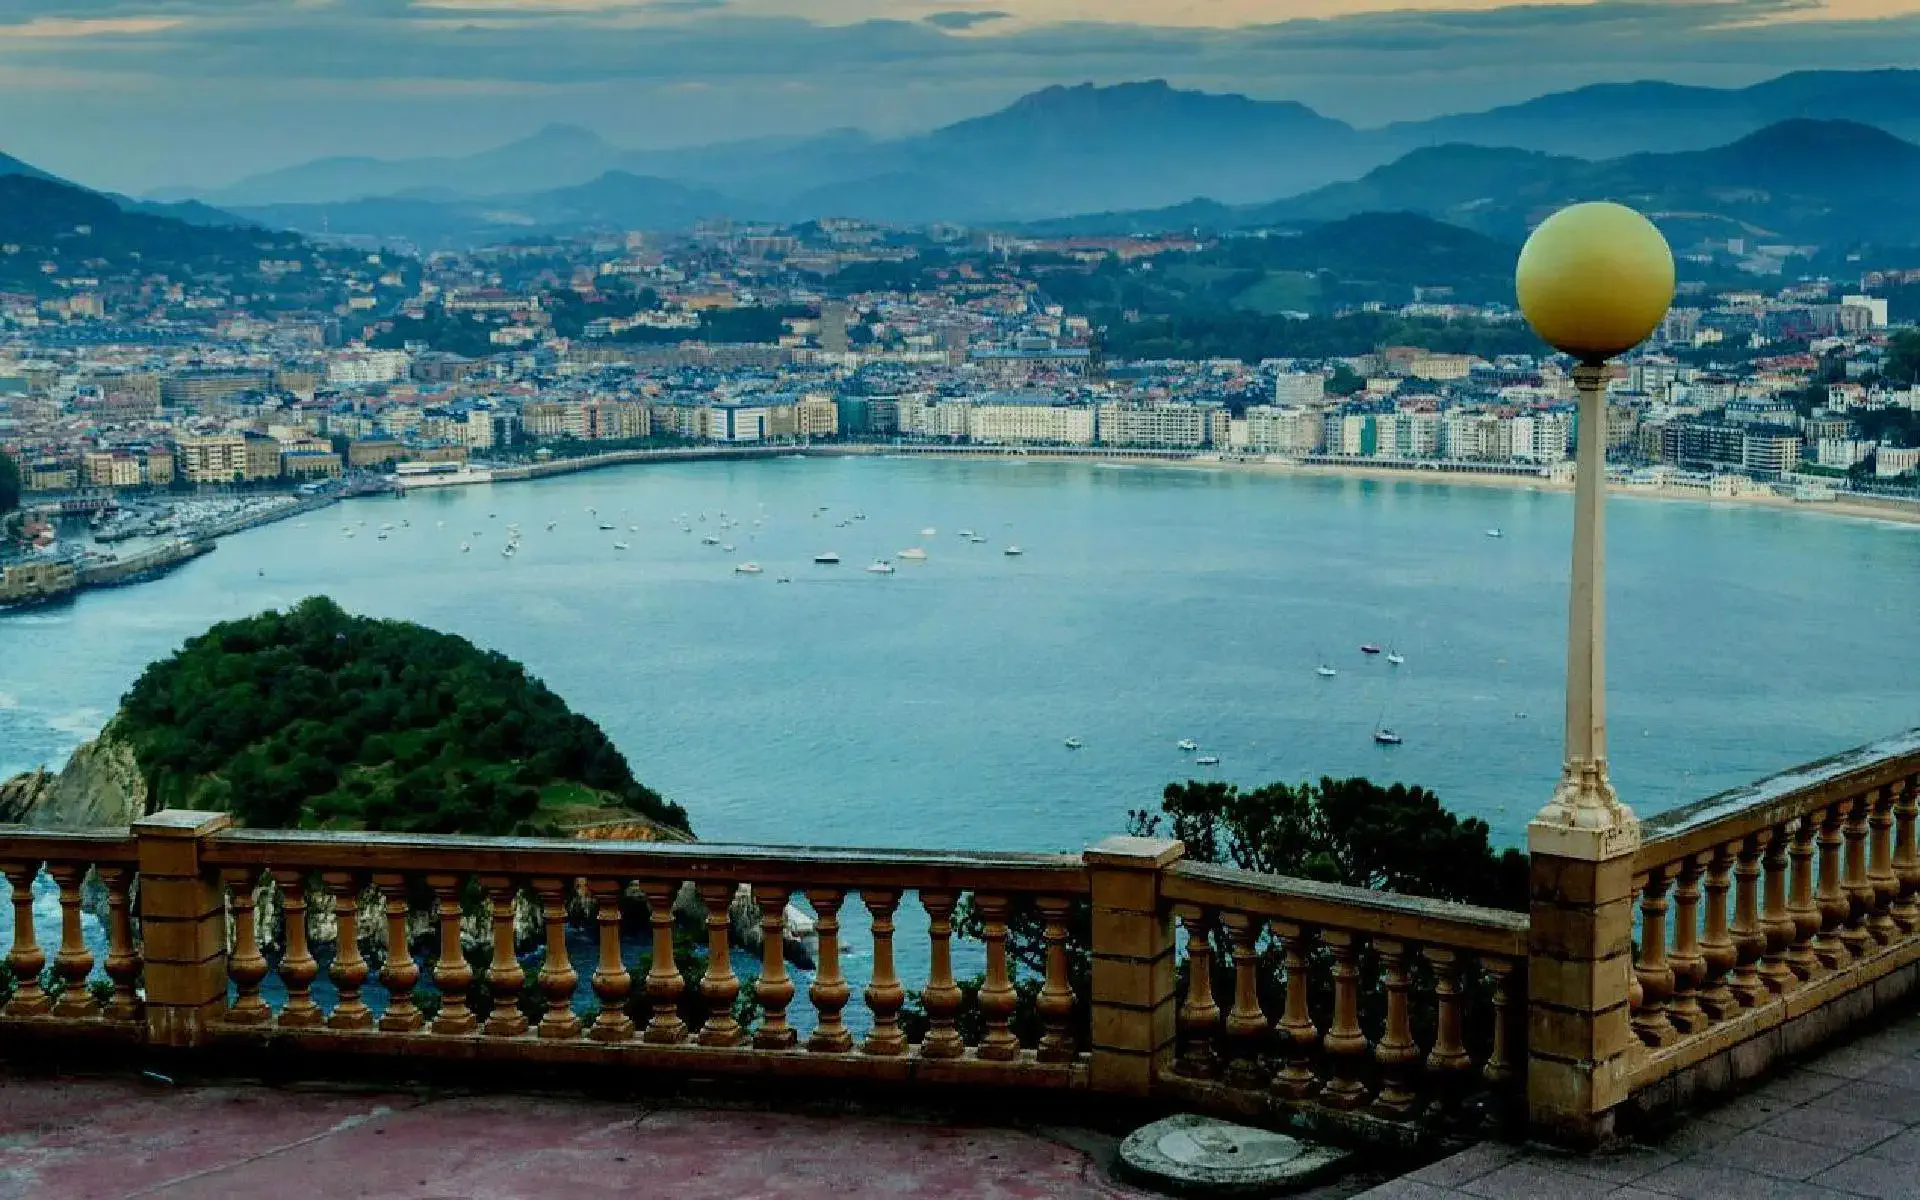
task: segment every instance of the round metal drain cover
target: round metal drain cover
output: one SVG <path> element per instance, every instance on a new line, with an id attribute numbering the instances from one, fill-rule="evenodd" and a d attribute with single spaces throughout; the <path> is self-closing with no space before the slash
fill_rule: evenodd
<path id="1" fill-rule="evenodd" d="M 1128 1135 L 1118 1151 L 1122 1165 L 1141 1181 L 1167 1191 L 1196 1196 L 1266 1195 L 1306 1187 L 1336 1172 L 1348 1157 L 1347 1152 L 1274 1132 L 1196 1115 L 1177 1115 L 1150 1124 Z"/>

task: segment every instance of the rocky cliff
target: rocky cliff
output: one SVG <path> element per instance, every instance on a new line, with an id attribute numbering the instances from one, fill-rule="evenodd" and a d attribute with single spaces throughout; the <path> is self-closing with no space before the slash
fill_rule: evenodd
<path id="1" fill-rule="evenodd" d="M 0 784 L 0 821 L 46 828 L 81 828 L 93 826 L 125 826 L 149 812 L 149 790 L 132 748 L 109 723 L 100 736 L 78 748 L 58 775 L 43 769 L 19 775 Z"/>

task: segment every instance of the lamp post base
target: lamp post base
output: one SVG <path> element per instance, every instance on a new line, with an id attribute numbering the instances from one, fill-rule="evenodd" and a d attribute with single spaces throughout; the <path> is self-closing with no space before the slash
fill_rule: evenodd
<path id="1" fill-rule="evenodd" d="M 1620 801 L 1610 781 L 1604 761 L 1576 760 L 1567 762 L 1553 797 L 1528 825 L 1529 848 L 1533 853 L 1598 862 L 1631 852 L 1639 846 L 1639 824 L 1631 810 Z"/>

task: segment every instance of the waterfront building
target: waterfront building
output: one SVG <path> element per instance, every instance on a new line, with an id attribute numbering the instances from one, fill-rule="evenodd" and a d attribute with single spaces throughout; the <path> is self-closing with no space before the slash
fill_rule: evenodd
<path id="1" fill-rule="evenodd" d="M 176 476 L 175 457 L 172 451 L 163 447 L 150 447 L 142 453 L 143 481 L 149 487 L 164 487 L 172 484 Z"/>
<path id="2" fill-rule="evenodd" d="M 338 478 L 344 473 L 340 456 L 331 451 L 305 448 L 285 451 L 282 456 L 282 474 L 289 479 L 306 480 L 321 478 Z"/>
<path id="3" fill-rule="evenodd" d="M 1211 430 L 1210 411 L 1188 404 L 1163 402 L 1150 404 L 1118 403 L 1099 404 L 1095 410 L 1095 430 L 1099 443 L 1109 446 L 1196 449 L 1209 442 Z"/>
<path id="4" fill-rule="evenodd" d="M 130 452 L 122 450 L 88 451 L 83 457 L 85 479 L 89 486 L 116 488 L 137 488 L 143 484 L 142 460 Z"/>
<path id="5" fill-rule="evenodd" d="M 1037 403 L 980 403 L 973 405 L 968 418 L 971 441 L 984 444 L 1092 445 L 1094 439 L 1095 426 L 1094 409 L 1089 406 L 1041 402 Z"/>
<path id="6" fill-rule="evenodd" d="M 726 403 L 711 406 L 711 427 L 707 435 L 711 441 L 726 443 L 759 443 L 768 439 L 768 409 L 765 405 Z"/>
<path id="7" fill-rule="evenodd" d="M 82 478 L 82 467 L 78 461 L 69 459 L 41 459 L 26 463 L 22 469 L 22 486 L 25 491 L 36 492 L 69 491 L 78 487 Z"/>
<path id="8" fill-rule="evenodd" d="M 1319 451 L 1323 443 L 1323 422 L 1318 410 L 1267 406 L 1251 406 L 1245 410 L 1246 448 L 1252 452 L 1283 455 L 1309 455 Z"/>
<path id="9" fill-rule="evenodd" d="M 796 416 L 799 436 L 803 438 L 833 438 L 840 432 L 839 409 L 832 396 L 824 393 L 809 393 L 802 396 L 796 406 Z"/>
<path id="10" fill-rule="evenodd" d="M 404 454 L 404 447 L 398 439 L 384 438 L 368 438 L 351 441 L 348 446 L 347 466 L 354 469 L 377 467 L 398 461 Z"/>
<path id="11" fill-rule="evenodd" d="M 1920 447 L 1900 448 L 1882 444 L 1875 450 L 1875 476 L 1880 479 L 1894 478 L 1920 470 Z"/>

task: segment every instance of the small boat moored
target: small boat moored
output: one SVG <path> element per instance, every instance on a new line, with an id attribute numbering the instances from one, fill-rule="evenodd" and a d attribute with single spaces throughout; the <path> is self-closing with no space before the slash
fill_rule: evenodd
<path id="1" fill-rule="evenodd" d="M 1393 730 L 1382 727 L 1374 730 L 1373 739 L 1376 743 L 1383 745 L 1401 745 L 1404 739 Z"/>
<path id="2" fill-rule="evenodd" d="M 1220 761 L 1219 757 L 1214 755 L 1208 755 L 1199 757 L 1195 759 L 1195 764 L 1201 766 L 1217 766 Z"/>
<path id="3" fill-rule="evenodd" d="M 869 573 L 889 575 L 895 573 L 895 567 L 885 560 L 876 560 L 865 569 Z"/>
<path id="4" fill-rule="evenodd" d="M 1198 745 L 1193 739 L 1182 739 L 1177 744 L 1177 748 L 1184 752 L 1191 752 L 1198 749 Z"/>
<path id="5" fill-rule="evenodd" d="M 1502 538 L 1503 534 L 1501 529 L 1496 528 L 1490 528 L 1485 531 L 1485 535 L 1490 538 Z"/>
<path id="6" fill-rule="evenodd" d="M 1360 650 L 1363 654 L 1372 655 L 1377 655 L 1381 653 L 1381 647 L 1375 644 L 1369 643 L 1365 643 L 1360 646 Z"/>
<path id="7" fill-rule="evenodd" d="M 1329 678 L 1337 676 L 1338 671 L 1330 666 L 1323 663 L 1316 668 L 1316 674 L 1322 677 Z"/>
<path id="8" fill-rule="evenodd" d="M 735 573 L 741 574 L 756 575 L 761 574 L 763 570 L 761 566 L 755 562 L 750 561 L 737 564 L 734 569 Z"/>
<path id="9" fill-rule="evenodd" d="M 813 560 L 817 565 L 837 565 L 842 561 L 837 552 L 828 551 L 816 554 Z"/>
<path id="10" fill-rule="evenodd" d="M 1405 662 L 1405 658 L 1397 652 L 1390 651 L 1386 654 L 1385 659 L 1390 665 L 1400 665 Z"/>
<path id="11" fill-rule="evenodd" d="M 1083 744 L 1081 740 L 1076 737 L 1070 737 L 1064 740 L 1065 747 L 1071 750 L 1077 750 L 1082 748 Z"/>
<path id="12" fill-rule="evenodd" d="M 1024 553 L 1021 547 L 1017 545 L 1008 545 L 1003 551 L 1004 556 L 1019 556 Z"/>
<path id="13" fill-rule="evenodd" d="M 926 551 L 918 547 L 911 547 L 898 552 L 897 557 L 906 561 L 924 561 L 927 557 Z"/>

